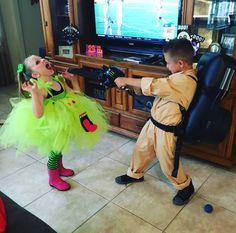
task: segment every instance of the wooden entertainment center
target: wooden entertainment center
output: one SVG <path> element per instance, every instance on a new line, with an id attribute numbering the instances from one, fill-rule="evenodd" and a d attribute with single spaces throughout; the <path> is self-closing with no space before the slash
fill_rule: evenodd
<path id="1" fill-rule="evenodd" d="M 91 71 L 97 72 L 103 65 L 113 65 L 121 68 L 128 77 L 138 78 L 145 77 L 152 77 L 157 78 L 165 76 L 170 72 L 163 66 L 138 64 L 133 62 L 129 62 L 122 60 L 126 57 L 130 56 L 129 54 L 115 53 L 105 53 L 102 57 L 91 55 L 85 55 L 85 48 L 86 44 L 90 44 L 92 40 L 91 31 L 85 20 L 89 18 L 90 4 L 94 1 L 70 0 L 57 1 L 55 0 L 41 0 L 40 4 L 43 28 L 47 58 L 51 60 L 58 71 L 62 71 L 69 67 L 85 68 Z M 79 82 L 82 90 L 88 95 L 96 99 L 106 110 L 110 118 L 111 130 L 120 134 L 125 135 L 131 138 L 136 138 L 147 119 L 150 115 L 147 110 L 147 106 L 143 109 L 143 107 L 138 105 L 134 97 L 117 88 L 106 89 L 100 85 L 98 80 L 92 79 L 87 77 L 79 76 Z M 222 106 L 231 111 L 233 122 L 229 134 L 220 145 L 192 145 L 184 144 L 182 152 L 202 159 L 226 166 L 231 166 L 236 163 L 236 132 L 235 128 L 236 122 L 236 78 L 234 78 L 229 92 L 222 102 Z M 60 43 L 57 37 L 64 26 L 71 23 L 80 29 L 81 39 L 70 47 Z M 185 0 L 183 3 L 183 8 L 182 23 L 192 25 L 194 2 L 193 0 Z M 71 50 L 69 57 L 61 52 L 62 48 Z M 151 99 L 144 99 L 148 105 Z M 236 58 L 236 48 L 233 53 Z"/>

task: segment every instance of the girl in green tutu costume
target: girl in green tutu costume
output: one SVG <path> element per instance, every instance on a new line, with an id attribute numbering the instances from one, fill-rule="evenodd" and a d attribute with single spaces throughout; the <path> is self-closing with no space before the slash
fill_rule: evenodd
<path id="1" fill-rule="evenodd" d="M 54 75 L 54 70 L 49 61 L 37 56 L 33 55 L 25 59 L 24 64 L 18 65 L 19 88 L 24 98 L 14 105 L 12 110 L 0 131 L 0 145 L 6 147 L 12 146 L 23 152 L 28 152 L 34 148 L 38 148 L 39 153 L 49 155 L 48 166 L 49 184 L 59 190 L 64 191 L 70 189 L 70 184 L 59 177 L 61 176 L 70 176 L 74 175 L 74 170 L 64 168 L 62 161 L 62 153 L 66 152 L 72 144 L 77 146 L 80 149 L 90 149 L 99 141 L 108 128 L 108 123 L 105 113 L 99 104 L 85 96 L 80 90 L 77 80 L 72 78 L 72 75 L 65 71 L 62 76 Z M 73 89 L 68 86 L 63 78 L 70 78 Z"/>

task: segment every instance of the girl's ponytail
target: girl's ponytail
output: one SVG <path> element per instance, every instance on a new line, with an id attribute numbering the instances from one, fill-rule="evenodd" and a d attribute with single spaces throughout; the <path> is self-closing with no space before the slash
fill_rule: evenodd
<path id="1" fill-rule="evenodd" d="M 29 82 L 31 78 L 31 75 L 27 75 L 25 64 L 18 64 L 17 70 L 17 74 L 18 84 L 19 94 L 20 96 L 25 98 L 29 98 L 31 97 L 29 92 L 23 90 L 22 87 L 21 87 L 24 82 Z"/>

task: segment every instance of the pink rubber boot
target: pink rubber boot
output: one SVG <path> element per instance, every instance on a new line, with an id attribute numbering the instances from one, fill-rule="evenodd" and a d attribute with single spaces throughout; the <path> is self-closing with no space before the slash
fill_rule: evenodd
<path id="1" fill-rule="evenodd" d="M 62 156 L 60 156 L 59 159 L 58 163 L 59 171 L 59 175 L 62 176 L 69 177 L 67 176 L 72 176 L 74 175 L 74 171 L 72 169 L 68 169 L 63 166 L 62 160 Z"/>
<path id="2" fill-rule="evenodd" d="M 70 189 L 70 184 L 60 178 L 59 174 L 59 170 L 58 168 L 56 169 L 48 169 L 49 181 L 50 186 L 51 186 L 61 191 L 65 191 Z"/>

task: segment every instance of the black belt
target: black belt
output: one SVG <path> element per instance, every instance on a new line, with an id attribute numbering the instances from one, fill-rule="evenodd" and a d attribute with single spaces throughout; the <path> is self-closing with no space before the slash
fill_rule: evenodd
<path id="1" fill-rule="evenodd" d="M 151 117 L 152 118 L 150 118 L 153 124 L 157 127 L 166 132 L 170 132 L 175 134 L 175 136 L 177 136 L 176 146 L 175 150 L 174 163 L 174 167 L 172 173 L 172 177 L 174 177 L 176 178 L 178 174 L 179 162 L 179 158 L 181 153 L 182 141 L 182 136 L 180 135 L 178 135 L 178 126 L 180 126 L 180 124 L 176 126 L 171 126 L 162 124 L 158 122 Z"/>
<path id="2" fill-rule="evenodd" d="M 171 126 L 162 124 L 158 122 L 154 119 L 152 117 L 150 118 L 153 124 L 157 127 L 161 129 L 166 132 L 176 133 L 177 127 L 178 126 Z"/>

